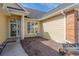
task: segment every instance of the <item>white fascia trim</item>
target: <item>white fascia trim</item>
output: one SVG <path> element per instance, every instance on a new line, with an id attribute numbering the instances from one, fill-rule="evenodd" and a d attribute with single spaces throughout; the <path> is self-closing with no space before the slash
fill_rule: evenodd
<path id="1" fill-rule="evenodd" d="M 79 3 L 74 3 L 76 4 L 73 4 L 61 10 L 55 12 L 47 16 L 45 16 L 42 18 L 38 20 L 43 20 L 47 18 L 51 17 L 57 14 L 57 13 L 61 13 L 60 12 L 70 8 L 78 4 Z"/>
<path id="2" fill-rule="evenodd" d="M 3 9 L 7 8 L 6 3 L 3 3 L 3 5 L 2 9 Z"/>

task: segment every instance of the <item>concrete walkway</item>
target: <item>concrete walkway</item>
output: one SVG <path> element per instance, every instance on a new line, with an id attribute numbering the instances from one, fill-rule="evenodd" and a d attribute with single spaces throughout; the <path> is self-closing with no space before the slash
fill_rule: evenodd
<path id="1" fill-rule="evenodd" d="M 16 42 L 14 43 L 8 43 L 4 49 L 1 55 L 4 56 L 28 56 L 25 52 L 20 43 L 21 42 Z"/>

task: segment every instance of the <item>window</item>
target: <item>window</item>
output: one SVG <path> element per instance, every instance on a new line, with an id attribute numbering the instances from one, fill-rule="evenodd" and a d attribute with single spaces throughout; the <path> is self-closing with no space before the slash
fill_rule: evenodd
<path id="1" fill-rule="evenodd" d="M 35 33 L 38 33 L 38 28 L 36 26 L 35 31 Z"/>
<path id="2" fill-rule="evenodd" d="M 30 32 L 33 33 L 34 33 L 34 23 L 31 23 L 30 28 Z"/>
<path id="3" fill-rule="evenodd" d="M 28 33 L 37 33 L 38 32 L 38 28 L 37 24 L 38 26 L 37 22 L 27 22 L 27 29 Z"/>
<path id="4" fill-rule="evenodd" d="M 28 33 L 30 33 L 30 21 L 29 23 L 28 21 L 27 26 Z"/>

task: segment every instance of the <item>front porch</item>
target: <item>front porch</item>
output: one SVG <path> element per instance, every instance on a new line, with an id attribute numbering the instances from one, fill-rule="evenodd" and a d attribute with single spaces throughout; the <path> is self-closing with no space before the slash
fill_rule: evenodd
<path id="1" fill-rule="evenodd" d="M 6 37 L 2 37 L 3 40 L 2 41 L 0 45 L 0 54 L 4 48 L 5 47 L 7 47 L 5 46 L 11 42 L 20 41 L 22 39 L 24 39 L 24 16 L 27 14 L 23 12 L 26 12 L 24 11 L 18 10 L 14 8 L 13 9 L 11 8 L 6 7 L 5 10 L 1 9 L 0 11 L 3 13 L 1 14 L 3 17 L 2 21 L 3 19 L 3 23 L 0 23 L 3 24 L 4 22 L 5 28 L 2 27 L 3 30 L 4 28 L 3 33 L 5 35 L 2 35 Z M 4 19 L 4 17 L 5 17 L 5 18 Z M 4 25 L 2 25 L 2 26 L 3 26 Z M 2 33 L 1 32 L 1 34 L 2 34 Z M 3 39 L 3 38 L 4 38 L 5 39 Z"/>
<path id="2" fill-rule="evenodd" d="M 7 16 L 7 21 L 6 19 L 7 23 L 7 41 L 18 41 L 19 38 L 19 40 L 24 38 L 24 34 L 23 36 L 24 32 L 23 29 L 24 31 L 24 24 L 23 26 L 24 22 L 24 16 L 20 15 L 12 14 L 8 15 Z"/>
<path id="3" fill-rule="evenodd" d="M 20 41 L 16 42 L 8 43 L 5 47 L 1 54 L 1 56 L 28 56 L 27 52 L 26 54 L 20 43 Z"/>

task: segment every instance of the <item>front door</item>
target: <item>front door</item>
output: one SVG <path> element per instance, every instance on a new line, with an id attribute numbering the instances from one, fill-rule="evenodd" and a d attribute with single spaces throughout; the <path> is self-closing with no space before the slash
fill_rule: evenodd
<path id="1" fill-rule="evenodd" d="M 16 37 L 17 35 L 17 24 L 13 23 L 14 24 L 10 24 L 10 36 L 12 37 Z"/>
<path id="2" fill-rule="evenodd" d="M 16 22 L 11 22 L 10 25 L 10 38 L 16 37 L 20 37 L 20 24 L 17 20 Z"/>

